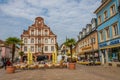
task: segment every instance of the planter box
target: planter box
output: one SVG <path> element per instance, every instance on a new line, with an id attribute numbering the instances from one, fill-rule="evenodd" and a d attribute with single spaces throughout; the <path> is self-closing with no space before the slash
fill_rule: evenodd
<path id="1" fill-rule="evenodd" d="M 6 68 L 6 72 L 9 73 L 14 73 L 15 71 L 15 67 L 13 66 L 7 66 Z"/>
<path id="2" fill-rule="evenodd" d="M 68 69 L 69 68 L 71 70 L 75 70 L 76 68 L 76 63 L 69 63 Z"/>

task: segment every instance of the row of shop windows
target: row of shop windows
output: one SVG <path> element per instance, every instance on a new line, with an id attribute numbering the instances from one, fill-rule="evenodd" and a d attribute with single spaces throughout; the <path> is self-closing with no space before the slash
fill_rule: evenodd
<path id="1" fill-rule="evenodd" d="M 108 56 L 107 59 L 108 57 L 108 62 L 120 62 L 120 47 L 116 47 L 118 48 L 112 48 L 108 49 L 108 54 L 107 52 Z M 83 55 L 81 55 L 79 56 L 80 60 L 87 61 L 92 60 L 94 57 L 94 60 L 100 61 L 100 57 L 101 58 L 98 53 L 95 53 L 93 56 L 92 53 L 87 53 Z M 106 63 L 106 59 L 105 50 L 102 50 L 102 52 L 104 56 L 104 60 Z"/>
<path id="2" fill-rule="evenodd" d="M 120 47 L 116 48 L 109 49 L 108 56 L 108 61 L 113 62 L 120 62 Z"/>
<path id="3" fill-rule="evenodd" d="M 105 50 L 106 49 L 102 50 L 102 53 L 104 57 L 104 61 L 106 64 L 106 58 L 109 60 L 107 61 L 110 62 L 120 62 L 120 47 L 115 47 L 117 48 L 109 48 L 107 53 L 106 52 L 105 54 Z M 109 56 L 107 57 L 106 56 L 106 54 Z"/>
<path id="4" fill-rule="evenodd" d="M 80 55 L 79 58 L 79 60 L 84 62 L 85 61 L 94 61 L 92 60 L 96 61 L 100 61 L 100 58 L 98 52 L 93 53 L 95 54 L 91 53 L 85 53 L 84 55 Z"/>

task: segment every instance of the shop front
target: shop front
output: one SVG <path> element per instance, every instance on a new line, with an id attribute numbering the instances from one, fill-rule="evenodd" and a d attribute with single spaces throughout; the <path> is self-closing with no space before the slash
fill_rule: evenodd
<path id="1" fill-rule="evenodd" d="M 120 39 L 115 39 L 110 41 L 112 41 L 105 42 L 98 45 L 100 46 L 101 62 L 102 62 L 102 64 L 105 64 L 108 63 L 108 64 L 114 64 L 117 65 L 117 64 L 120 64 Z M 116 63 L 116 64 L 115 64 Z"/>
<path id="2" fill-rule="evenodd" d="M 88 47 L 82 48 L 82 53 L 81 51 L 80 59 L 84 61 L 88 61 L 92 60 L 99 61 L 99 56 L 98 49 L 92 49 L 92 47 L 90 46 Z"/>

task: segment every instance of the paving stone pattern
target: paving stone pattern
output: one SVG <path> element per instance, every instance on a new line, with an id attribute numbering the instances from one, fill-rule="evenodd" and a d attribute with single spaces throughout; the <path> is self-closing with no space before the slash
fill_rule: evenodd
<path id="1" fill-rule="evenodd" d="M 4 69 L 0 69 L 0 80 L 120 80 L 120 68 L 116 67 L 102 66 L 89 66 L 77 65 L 77 66 L 76 70 L 62 69 L 45 69 L 41 70 L 43 69 L 37 70 L 18 70 L 13 74 L 7 74 L 5 70 Z"/>

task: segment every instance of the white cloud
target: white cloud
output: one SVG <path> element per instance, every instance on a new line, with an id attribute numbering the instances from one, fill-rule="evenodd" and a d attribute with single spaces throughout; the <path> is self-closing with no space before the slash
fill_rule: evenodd
<path id="1" fill-rule="evenodd" d="M 48 26 L 50 26 L 54 33 L 56 33 L 58 36 L 58 41 L 59 43 L 64 42 L 65 38 L 66 35 L 72 37 L 77 38 L 77 36 L 82 26 L 83 28 L 86 24 L 90 23 L 91 18 L 96 16 L 93 13 L 95 10 L 100 4 L 100 0 L 9 0 L 9 2 L 5 4 L 1 4 L 0 7 L 0 11 L 8 16 L 19 18 L 17 19 L 22 18 L 34 21 L 34 18 L 38 16 L 42 16 L 45 20 L 45 24 L 46 22 Z M 23 24 L 24 23 L 21 23 L 21 27 Z"/>

